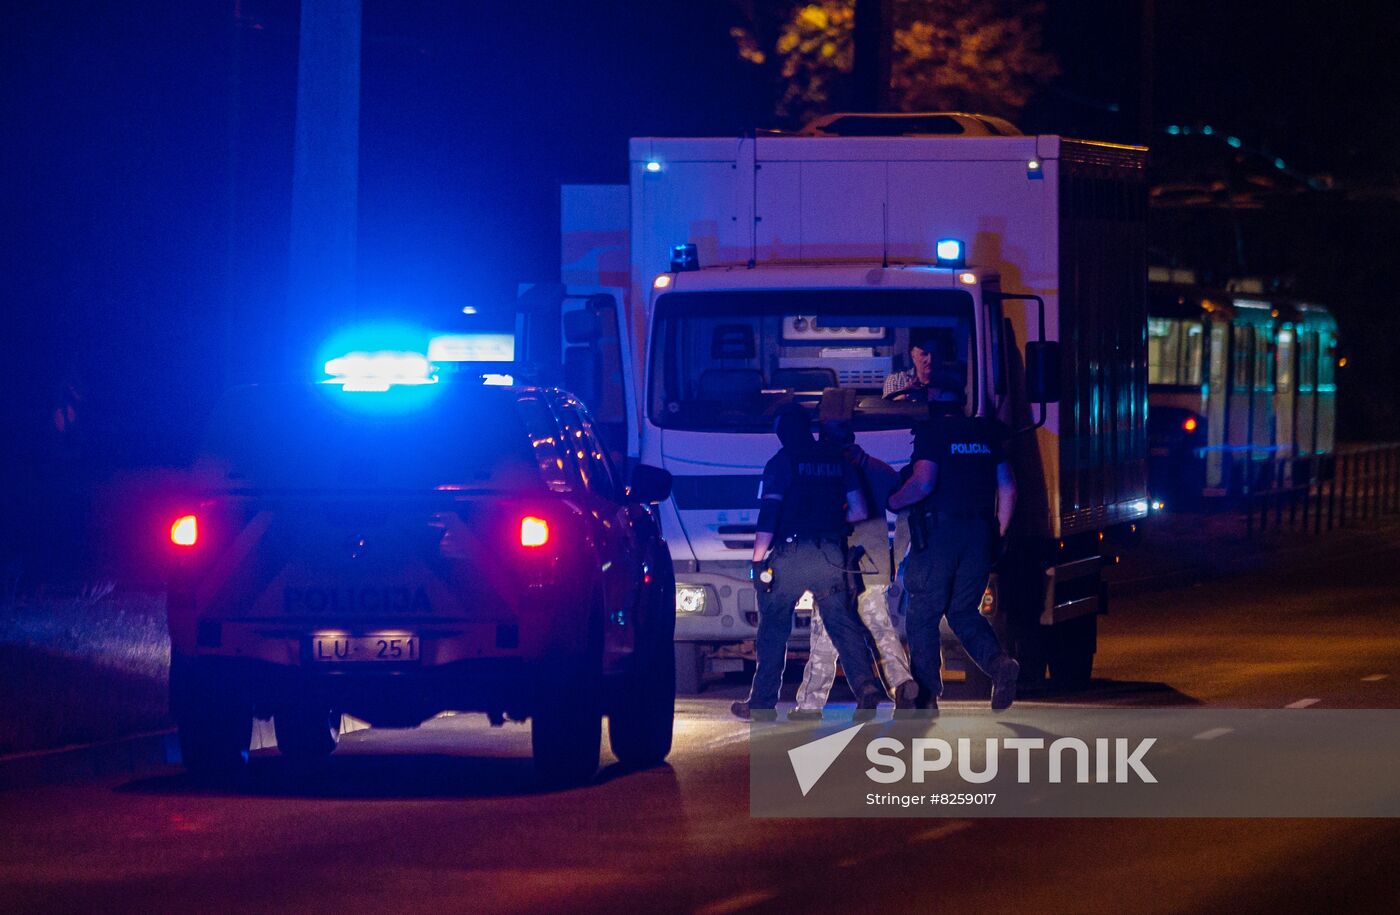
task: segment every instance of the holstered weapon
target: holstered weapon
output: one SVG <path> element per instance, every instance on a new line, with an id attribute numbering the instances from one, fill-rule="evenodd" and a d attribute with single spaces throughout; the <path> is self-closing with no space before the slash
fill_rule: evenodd
<path id="1" fill-rule="evenodd" d="M 850 593 L 853 598 L 858 596 L 865 591 L 864 579 L 860 569 L 860 561 L 867 554 L 864 545 L 857 544 L 848 551 L 846 565 L 847 574 L 851 576 L 850 585 Z"/>
<path id="2" fill-rule="evenodd" d="M 775 576 L 770 560 L 751 563 L 751 578 L 754 583 L 756 591 L 764 593 L 771 593 Z"/>
<path id="3" fill-rule="evenodd" d="M 911 547 L 914 552 L 921 552 L 927 548 L 929 540 L 929 520 L 928 513 L 916 505 L 908 514 L 908 523 Z"/>

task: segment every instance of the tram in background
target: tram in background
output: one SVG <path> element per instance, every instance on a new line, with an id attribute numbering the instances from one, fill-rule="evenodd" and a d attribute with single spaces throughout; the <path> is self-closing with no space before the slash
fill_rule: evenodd
<path id="1" fill-rule="evenodd" d="M 1296 485 L 1327 469 L 1327 458 L 1335 449 L 1337 324 L 1324 306 L 1263 292 L 1259 281 L 1237 281 L 1224 291 L 1202 288 L 1191 271 L 1153 267 L 1149 272 L 1149 486 L 1155 506 L 1188 508 L 1272 485 Z"/>

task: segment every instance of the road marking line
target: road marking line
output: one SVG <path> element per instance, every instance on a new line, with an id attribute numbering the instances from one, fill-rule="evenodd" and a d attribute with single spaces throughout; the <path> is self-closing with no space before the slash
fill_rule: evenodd
<path id="1" fill-rule="evenodd" d="M 1362 682 L 1377 682 L 1388 678 L 1389 674 L 1373 674 L 1361 678 Z"/>
<path id="2" fill-rule="evenodd" d="M 1288 704 L 1283 708 L 1294 709 L 1300 709 L 1309 707 L 1319 703 L 1321 700 L 1317 698 L 1305 698 Z"/>
<path id="3" fill-rule="evenodd" d="M 749 738 L 749 729 L 746 727 L 738 731 L 713 739 L 705 743 L 703 747 L 708 750 L 719 749 Z"/>
<path id="4" fill-rule="evenodd" d="M 971 827 L 973 823 L 969 821 L 955 821 L 912 835 L 909 839 L 910 844 L 929 841 L 935 841 L 955 834 Z"/>
<path id="5" fill-rule="evenodd" d="M 776 898 L 777 892 L 763 890 L 755 890 L 724 898 L 701 907 L 696 910 L 696 915 L 726 915 L 756 906 L 762 903 Z"/>
<path id="6" fill-rule="evenodd" d="M 1234 729 L 1229 727 L 1216 727 L 1194 735 L 1193 739 L 1198 740 L 1212 740 L 1234 731 Z"/>

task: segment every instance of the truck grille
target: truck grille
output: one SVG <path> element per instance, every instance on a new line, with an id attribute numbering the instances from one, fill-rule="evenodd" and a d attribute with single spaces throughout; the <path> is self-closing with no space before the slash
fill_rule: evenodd
<path id="1" fill-rule="evenodd" d="M 728 549 L 749 550 L 753 548 L 756 529 L 755 525 L 720 525 L 716 532 L 721 536 L 723 545 Z"/>
<path id="2" fill-rule="evenodd" d="M 706 476 L 678 475 L 674 477 L 672 490 L 677 508 L 683 510 L 723 510 L 752 509 L 757 507 L 760 475 L 716 475 Z"/>

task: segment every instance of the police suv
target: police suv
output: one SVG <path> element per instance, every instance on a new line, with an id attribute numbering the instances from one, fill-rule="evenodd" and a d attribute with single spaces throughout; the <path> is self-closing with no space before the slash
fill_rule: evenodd
<path id="1" fill-rule="evenodd" d="M 536 770 L 554 784 L 587 780 L 598 767 L 602 714 L 609 715 L 612 752 L 627 766 L 659 764 L 670 751 L 674 705 L 674 582 L 671 560 L 650 506 L 670 495 L 669 473 L 640 464 L 624 482 L 601 444 L 585 406 L 562 390 L 431 383 L 418 385 L 270 385 L 235 389 L 218 410 L 195 474 L 198 494 L 171 524 L 168 537 L 177 556 L 170 579 L 171 701 L 187 769 L 204 775 L 228 775 L 246 759 L 253 718 L 272 719 L 280 753 L 302 758 L 328 755 L 336 748 L 343 713 L 386 727 L 412 727 L 444 710 L 483 712 L 493 724 L 530 719 Z"/>

